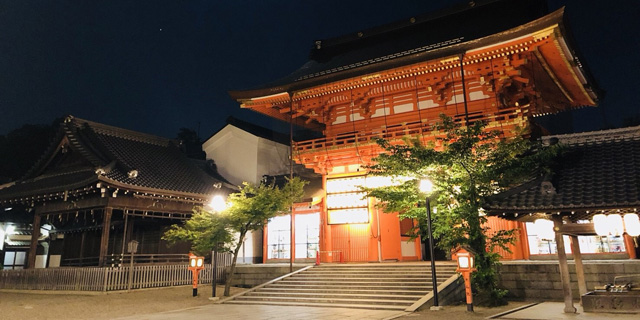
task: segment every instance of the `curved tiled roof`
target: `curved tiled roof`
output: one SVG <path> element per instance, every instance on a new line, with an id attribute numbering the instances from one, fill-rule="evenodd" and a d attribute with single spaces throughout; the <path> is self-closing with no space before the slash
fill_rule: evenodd
<path id="1" fill-rule="evenodd" d="M 546 0 L 479 0 L 477 1 L 462 1 L 458 5 L 435 12 L 419 15 L 411 18 L 329 39 L 315 41 L 309 55 L 309 60 L 302 66 L 287 76 L 272 82 L 246 90 L 230 91 L 230 95 L 237 100 L 284 92 L 292 88 L 297 90 L 328 82 L 324 77 L 330 77 L 332 81 L 391 68 L 387 63 L 393 63 L 395 67 L 463 52 L 469 48 L 459 46 L 515 28 L 545 16 L 548 12 Z M 454 52 L 446 48 L 452 48 Z"/>
<path id="2" fill-rule="evenodd" d="M 167 196 L 178 196 L 200 198 L 204 199 L 224 185 L 225 181 L 217 179 L 202 170 L 201 166 L 181 152 L 177 141 L 97 123 L 69 116 L 61 126 L 59 136 L 52 146 L 23 179 L 0 190 L 0 201 L 67 191 L 95 186 L 96 182 L 102 182 L 124 191 L 145 192 Z M 73 165 L 54 167 L 55 157 L 65 153 L 64 148 L 70 149 L 79 159 L 74 160 Z"/>
<path id="3" fill-rule="evenodd" d="M 632 208 L 640 207 L 640 126 L 627 128 L 545 137 L 544 141 L 557 141 L 564 148 L 552 176 L 531 181 L 492 197 L 485 207 L 491 214 L 513 213 L 562 212 Z"/>

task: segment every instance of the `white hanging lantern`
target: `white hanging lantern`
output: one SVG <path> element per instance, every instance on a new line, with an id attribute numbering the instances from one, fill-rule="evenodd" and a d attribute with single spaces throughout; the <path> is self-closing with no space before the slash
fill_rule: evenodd
<path id="1" fill-rule="evenodd" d="M 607 218 L 608 217 L 603 214 L 597 214 L 593 216 L 593 218 L 594 228 L 598 236 L 605 236 L 609 235 L 609 231 Z"/>
<path id="2" fill-rule="evenodd" d="M 628 213 L 624 215 L 624 222 L 627 234 L 634 237 L 640 235 L 640 220 L 637 214 L 633 213 Z"/>
<path id="3" fill-rule="evenodd" d="M 554 225 L 554 224 L 551 220 L 543 219 L 537 219 L 534 223 L 535 228 L 538 236 L 543 239 L 551 240 L 555 239 L 555 233 L 553 229 Z"/>
<path id="4" fill-rule="evenodd" d="M 609 234 L 617 236 L 621 235 L 624 231 L 624 227 L 621 215 L 619 214 L 611 214 L 607 216 L 607 221 L 609 230 Z"/>

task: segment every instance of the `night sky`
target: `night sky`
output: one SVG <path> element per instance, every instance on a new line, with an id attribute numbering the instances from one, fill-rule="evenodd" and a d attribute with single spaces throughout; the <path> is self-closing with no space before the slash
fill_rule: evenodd
<path id="1" fill-rule="evenodd" d="M 204 140 L 223 126 L 227 117 L 231 115 L 269 127 L 275 126 L 278 122 L 240 108 L 228 95 L 226 91 L 250 88 L 283 77 L 304 64 L 314 40 L 333 37 L 429 12 L 461 2 L 457 0 L 366 0 L 348 1 L 274 0 L 130 1 L 62 0 L 48 1 L 0 0 L 0 135 L 26 124 L 50 124 L 55 118 L 70 114 L 77 117 L 138 131 L 174 138 L 181 127 L 195 129 Z M 640 81 L 635 73 L 640 71 L 640 0 L 549 0 L 550 11 L 566 4 L 570 23 L 581 57 L 606 95 L 599 108 L 587 108 L 574 113 L 574 126 L 579 131 L 600 129 L 604 126 L 619 126 L 624 118 L 638 115 L 635 95 L 640 89 Z"/>

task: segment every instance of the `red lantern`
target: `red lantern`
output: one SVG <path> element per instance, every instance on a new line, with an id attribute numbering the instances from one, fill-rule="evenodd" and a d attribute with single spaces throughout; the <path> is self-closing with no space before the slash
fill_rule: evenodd
<path id="1" fill-rule="evenodd" d="M 188 269 L 192 271 L 193 294 L 194 297 L 197 296 L 197 292 L 198 276 L 199 272 L 204 269 L 204 257 L 202 257 L 196 256 L 190 253 L 189 256 L 189 262 Z"/>

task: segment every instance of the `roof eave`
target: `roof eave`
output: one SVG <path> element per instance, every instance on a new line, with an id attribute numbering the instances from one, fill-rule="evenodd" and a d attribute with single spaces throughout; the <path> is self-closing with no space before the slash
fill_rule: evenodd
<path id="1" fill-rule="evenodd" d="M 461 54 L 482 47 L 487 47 L 530 34 L 540 30 L 554 26 L 555 25 L 563 25 L 564 7 L 545 16 L 525 24 L 502 32 L 437 49 L 425 52 L 422 52 L 359 67 L 325 75 L 287 83 L 275 86 L 256 89 L 228 91 L 229 95 L 238 102 L 243 103 L 250 101 L 258 97 L 263 97 L 285 93 L 292 93 L 296 91 L 306 89 L 320 85 L 343 80 L 377 72 L 396 68 L 418 63 Z"/>

